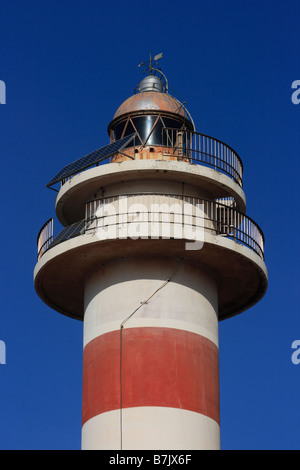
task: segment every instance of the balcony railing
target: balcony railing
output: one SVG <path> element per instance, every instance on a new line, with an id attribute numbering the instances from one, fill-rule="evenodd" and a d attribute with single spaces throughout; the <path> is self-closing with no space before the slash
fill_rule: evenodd
<path id="1" fill-rule="evenodd" d="M 68 239 L 87 233 L 97 233 L 99 240 L 119 238 L 169 238 L 189 238 L 186 233 L 190 234 L 196 231 L 201 234 L 201 229 L 208 231 L 216 235 L 226 237 L 238 243 L 248 247 L 264 259 L 264 236 L 260 228 L 253 220 L 230 205 L 227 200 L 225 204 L 219 201 L 211 201 L 187 196 L 146 193 L 96 199 L 86 203 L 86 215 L 85 219 L 63 228 L 59 234 L 53 239 L 53 224 L 45 225 L 38 236 L 38 258 L 54 246 Z"/>
<path id="2" fill-rule="evenodd" d="M 38 235 L 37 240 L 38 259 L 46 252 L 50 245 L 53 241 L 53 218 L 50 218 L 42 227 Z"/>
<path id="3" fill-rule="evenodd" d="M 238 184 L 242 187 L 242 181 L 243 165 L 240 157 L 231 147 L 215 138 L 199 133 L 168 128 L 163 128 L 162 135 L 162 145 L 167 148 L 170 155 L 175 154 L 178 159 L 186 159 L 194 163 L 207 166 L 226 174 L 232 178 Z"/>
<path id="4" fill-rule="evenodd" d="M 150 147 L 158 147 L 161 154 L 161 158 L 168 157 L 175 159 L 209 167 L 214 169 L 230 177 L 241 187 L 243 186 L 242 179 L 243 165 L 240 157 L 231 147 L 219 140 L 200 133 L 177 129 L 163 127 L 160 136 L 156 142 L 150 145 Z M 51 185 L 51 181 L 47 186 L 52 188 L 53 183 L 60 181 L 62 185 L 77 174 L 88 169 L 95 165 L 113 163 L 115 157 L 119 155 L 117 150 L 113 155 L 109 154 L 105 157 L 89 166 L 79 167 L 77 171 L 70 174 L 63 178 L 55 180 Z M 140 140 L 136 135 L 122 150 L 122 155 L 132 160 L 136 158 L 138 150 L 144 147 L 146 143 L 142 145 Z M 76 167 L 77 161 L 72 164 L 66 166 Z M 99 153 L 100 149 L 87 156 Z M 58 175 L 65 170 L 63 169 Z"/>

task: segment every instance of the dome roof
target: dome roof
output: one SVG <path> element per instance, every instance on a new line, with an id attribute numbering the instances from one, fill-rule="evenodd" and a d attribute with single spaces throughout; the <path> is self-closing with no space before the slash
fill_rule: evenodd
<path id="1" fill-rule="evenodd" d="M 167 80 L 164 75 L 160 72 L 164 80 L 155 75 L 150 74 L 141 81 L 136 89 L 138 92 L 127 99 L 121 104 L 115 113 L 113 118 L 108 127 L 108 132 L 115 127 L 114 126 L 125 118 L 137 117 L 141 115 L 156 115 L 160 113 L 169 117 L 185 123 L 189 122 L 189 127 L 195 131 L 195 128 L 192 117 L 184 105 L 176 98 L 168 94 L 168 89 Z"/>
<path id="2" fill-rule="evenodd" d="M 125 114 L 129 114 L 138 112 L 143 111 L 161 111 L 169 113 L 176 114 L 190 120 L 190 118 L 187 114 L 183 105 L 175 98 L 168 94 L 155 91 L 144 91 L 136 94 L 130 97 L 122 103 L 116 112 L 114 116 L 114 120 Z"/>

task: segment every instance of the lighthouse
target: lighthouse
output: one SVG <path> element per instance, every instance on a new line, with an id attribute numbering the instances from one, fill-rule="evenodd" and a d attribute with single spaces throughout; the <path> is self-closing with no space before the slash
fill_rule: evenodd
<path id="1" fill-rule="evenodd" d="M 159 67 L 160 54 L 141 65 L 145 73 L 130 96 L 121 103 L 108 123 L 108 140 L 105 145 L 69 163 L 50 179 L 46 186 L 56 191 L 55 220 L 51 216 L 38 233 L 38 258 L 34 272 L 34 283 L 37 294 L 51 309 L 83 322 L 82 449 L 163 449 L 167 450 L 220 449 L 219 368 L 219 322 L 245 311 L 257 303 L 266 292 L 268 279 L 264 256 L 264 235 L 258 224 L 246 214 L 246 199 L 243 187 L 243 162 L 237 152 L 228 144 L 199 132 L 185 104 L 169 93 L 168 80 Z M 54 232 L 58 220 L 63 228 Z"/>

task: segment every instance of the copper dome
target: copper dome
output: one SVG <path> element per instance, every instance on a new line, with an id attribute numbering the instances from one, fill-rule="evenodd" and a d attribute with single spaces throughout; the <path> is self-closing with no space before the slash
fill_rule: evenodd
<path id="1" fill-rule="evenodd" d="M 130 97 L 122 103 L 116 112 L 114 116 L 114 120 L 125 114 L 130 114 L 142 111 L 160 111 L 169 113 L 176 114 L 183 117 L 189 119 L 185 110 L 184 106 L 175 98 L 168 94 L 154 91 L 149 91 L 145 92 L 141 92 Z"/>
<path id="2" fill-rule="evenodd" d="M 118 127 L 120 123 L 127 119 L 137 119 L 143 116 L 159 116 L 172 119 L 172 124 L 169 120 L 170 125 L 164 127 L 178 127 L 177 121 L 181 125 L 187 126 L 190 130 L 195 130 L 193 121 L 191 116 L 183 104 L 177 99 L 169 94 L 165 86 L 157 76 L 149 75 L 142 80 L 137 88 L 138 92 L 127 99 L 120 105 L 108 127 L 108 131 L 109 135 Z M 116 135 L 116 139 L 120 137 Z M 124 134 L 117 132 L 121 135 Z"/>

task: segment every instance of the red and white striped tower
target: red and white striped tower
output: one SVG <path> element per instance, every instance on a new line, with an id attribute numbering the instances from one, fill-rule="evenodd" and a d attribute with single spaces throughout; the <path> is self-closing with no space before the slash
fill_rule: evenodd
<path id="1" fill-rule="evenodd" d="M 191 263 L 162 256 L 157 258 L 125 258 L 98 269 L 89 277 L 86 289 L 86 304 L 84 330 L 83 403 L 83 448 L 114 448 L 121 445 L 125 449 L 159 449 L 171 449 L 196 448 L 200 445 L 206 448 L 219 448 L 218 336 L 217 329 L 217 296 L 216 283 L 212 276 Z M 130 312 L 134 314 L 126 321 L 126 315 Z M 134 313 L 142 301 L 147 301 Z"/>
<path id="2" fill-rule="evenodd" d="M 47 304 L 59 312 L 84 321 L 82 436 L 82 449 L 220 449 L 219 396 L 218 321 L 243 311 L 257 302 L 265 293 L 267 286 L 267 272 L 263 258 L 264 240 L 261 230 L 245 213 L 245 196 L 242 187 L 242 161 L 234 150 L 222 142 L 196 132 L 193 121 L 185 106 L 169 94 L 165 77 L 150 64 L 149 75 L 142 80 L 137 92 L 120 106 L 108 127 L 111 143 L 116 145 L 129 135 L 126 147 L 119 147 L 100 166 L 73 165 L 77 173 L 60 179 L 61 185 L 56 198 L 56 214 L 65 229 L 52 241 L 52 219 L 43 228 L 38 236 L 39 256 L 34 275 L 36 292 Z"/>

